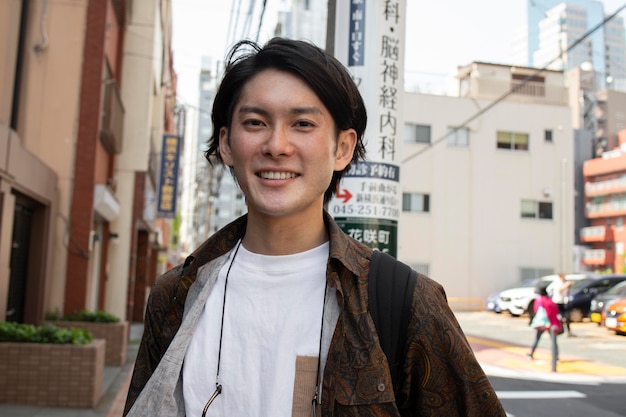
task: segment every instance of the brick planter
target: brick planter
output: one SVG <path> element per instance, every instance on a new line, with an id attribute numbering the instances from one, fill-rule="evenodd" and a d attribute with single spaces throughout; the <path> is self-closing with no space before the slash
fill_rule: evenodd
<path id="1" fill-rule="evenodd" d="M 113 323 L 79 322 L 75 321 L 48 321 L 45 323 L 53 324 L 60 327 L 71 328 L 79 328 L 84 329 L 92 333 L 94 339 L 102 339 L 106 340 L 106 346 L 105 365 L 110 366 L 121 366 L 125 364 L 127 351 L 128 329 L 128 321 Z"/>
<path id="2" fill-rule="evenodd" d="M 0 343 L 0 403 L 10 403 L 41 406 L 53 406 L 73 408 L 93 408 L 102 397 L 105 348 L 105 340 L 95 340 L 86 345 L 28 343 Z"/>

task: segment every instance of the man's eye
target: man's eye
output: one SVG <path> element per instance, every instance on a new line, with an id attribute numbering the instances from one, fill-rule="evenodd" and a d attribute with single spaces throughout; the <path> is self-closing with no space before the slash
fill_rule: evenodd
<path id="1" fill-rule="evenodd" d="M 297 121 L 295 125 L 298 127 L 310 127 L 314 126 L 313 123 L 310 122 L 305 120 Z"/>

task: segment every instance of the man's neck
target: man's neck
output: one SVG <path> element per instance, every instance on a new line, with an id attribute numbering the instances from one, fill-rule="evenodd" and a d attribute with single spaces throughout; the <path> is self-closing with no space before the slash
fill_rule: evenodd
<path id="1" fill-rule="evenodd" d="M 299 218 L 278 218 L 248 214 L 248 221 L 243 241 L 244 246 L 251 252 L 268 255 L 285 255 L 303 252 L 314 248 L 328 241 L 328 235 L 323 218 L 323 213 L 321 210 L 318 215 L 307 218 L 304 222 Z"/>

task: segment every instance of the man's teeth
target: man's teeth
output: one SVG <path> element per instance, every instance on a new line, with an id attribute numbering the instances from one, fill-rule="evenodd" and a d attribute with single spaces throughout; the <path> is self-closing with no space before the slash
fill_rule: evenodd
<path id="1" fill-rule="evenodd" d="M 260 176 L 265 179 L 282 179 L 295 178 L 297 174 L 285 172 L 262 172 L 261 171 Z"/>

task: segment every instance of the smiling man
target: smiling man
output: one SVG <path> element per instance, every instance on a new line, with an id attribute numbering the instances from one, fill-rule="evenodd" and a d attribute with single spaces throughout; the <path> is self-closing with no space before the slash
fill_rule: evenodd
<path id="1" fill-rule="evenodd" d="M 150 295 L 145 316 L 145 327 L 123 415 L 147 416 L 506 416 L 447 303 L 444 291 L 437 282 L 418 274 L 407 331 L 405 363 L 400 364 L 401 376 L 395 386 L 368 307 L 368 275 L 372 250 L 347 236 L 324 210 L 324 203 L 331 198 L 340 179 L 353 162 L 365 158 L 363 137 L 367 120 L 364 102 L 348 72 L 336 59 L 309 43 L 276 38 L 262 47 L 247 41 L 236 44 L 229 56 L 226 71 L 214 101 L 212 117 L 214 130 L 205 157 L 229 166 L 245 196 L 249 212 L 212 236 L 183 263 L 158 279 Z"/>

